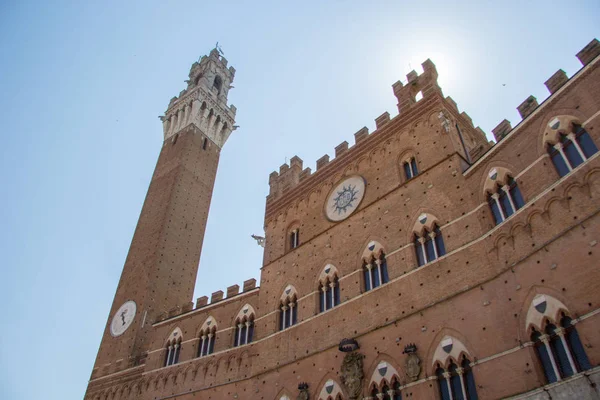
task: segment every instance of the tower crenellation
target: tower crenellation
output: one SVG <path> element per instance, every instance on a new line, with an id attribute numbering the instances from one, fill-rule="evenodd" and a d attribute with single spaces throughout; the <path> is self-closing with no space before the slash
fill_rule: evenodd
<path id="1" fill-rule="evenodd" d="M 227 60 L 221 55 L 217 49 L 213 49 L 208 56 L 204 56 L 191 66 L 186 89 L 182 90 L 178 96 L 171 99 L 165 115 L 160 117 L 163 123 L 163 131 L 165 140 L 174 136 L 183 129 L 192 124 L 199 128 L 211 140 L 220 148 L 224 145 L 232 131 L 236 129 L 235 122 L 236 107 L 232 105 L 227 105 L 228 94 L 235 76 L 235 68 L 227 66 Z"/>

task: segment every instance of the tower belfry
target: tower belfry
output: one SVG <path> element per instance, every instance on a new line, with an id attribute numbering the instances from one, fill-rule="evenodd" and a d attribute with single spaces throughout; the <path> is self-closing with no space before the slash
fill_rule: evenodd
<path id="1" fill-rule="evenodd" d="M 231 66 L 227 68 L 227 60 L 219 54 L 218 48 L 214 48 L 208 56 L 204 56 L 192 65 L 187 82 L 188 87 L 180 93 L 179 97 L 172 97 L 167 110 L 162 118 L 165 140 L 171 137 L 191 124 L 198 128 L 219 147 L 223 146 L 234 128 L 234 121 L 236 110 L 235 105 L 227 106 L 227 96 L 235 75 L 235 69 Z"/>
<path id="2" fill-rule="evenodd" d="M 91 378 L 100 377 L 142 364 L 146 356 L 148 333 L 158 315 L 187 307 L 192 299 L 213 188 L 221 149 L 234 129 L 235 107 L 226 103 L 236 69 L 227 66 L 227 61 L 216 48 L 191 66 L 187 88 L 171 99 L 164 116 L 160 117 L 163 122 L 164 141 L 124 266 Z"/>

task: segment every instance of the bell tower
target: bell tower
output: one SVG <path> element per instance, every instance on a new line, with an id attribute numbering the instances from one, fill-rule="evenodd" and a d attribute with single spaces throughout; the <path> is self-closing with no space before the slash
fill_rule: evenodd
<path id="1" fill-rule="evenodd" d="M 144 364 L 147 336 L 152 323 L 158 315 L 189 304 L 192 298 L 216 173 L 221 149 L 234 129 L 236 107 L 227 105 L 227 96 L 235 75 L 235 69 L 227 66 L 227 61 L 216 48 L 191 66 L 186 89 L 171 99 L 164 115 L 160 117 L 163 123 L 164 141 L 122 272 L 95 364 L 92 379 Z"/>

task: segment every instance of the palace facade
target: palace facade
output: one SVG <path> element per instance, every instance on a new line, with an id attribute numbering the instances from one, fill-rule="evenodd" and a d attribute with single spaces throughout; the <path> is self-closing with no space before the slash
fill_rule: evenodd
<path id="1" fill-rule="evenodd" d="M 226 102 L 236 71 L 216 49 L 191 66 L 187 88 L 171 100 L 163 118 L 164 142 L 116 292 L 85 398 L 90 400 L 163 399 L 337 400 L 342 399 L 600 399 L 600 91 L 600 44 L 596 39 L 577 54 L 583 67 L 570 78 L 560 69 L 545 82 L 550 96 L 540 103 L 532 95 L 517 107 L 522 119 L 514 128 L 505 119 L 494 130 L 495 144 L 438 87 L 436 66 L 428 59 L 421 74 L 414 72 L 392 85 L 400 113 L 392 119 L 387 111 L 377 118 L 375 132 L 363 128 L 354 134 L 354 146 L 345 141 L 335 148 L 335 157 L 322 156 L 313 172 L 296 156 L 270 175 L 265 214 L 264 256 L 259 288 L 253 279 L 191 303 L 220 151 L 235 128 L 236 108 Z"/>

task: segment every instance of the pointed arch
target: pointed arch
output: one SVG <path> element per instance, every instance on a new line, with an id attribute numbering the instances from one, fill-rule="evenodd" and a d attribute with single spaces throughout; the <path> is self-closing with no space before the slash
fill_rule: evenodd
<path id="1" fill-rule="evenodd" d="M 235 347 L 247 344 L 252 342 L 254 334 L 254 321 L 256 313 L 254 309 L 251 305 L 247 303 L 241 308 L 236 317 L 234 321 L 234 341 L 233 346 Z"/>
<path id="2" fill-rule="evenodd" d="M 389 279 L 387 264 L 384 247 L 377 241 L 371 240 L 363 251 L 362 256 L 363 286 L 365 291 L 369 291 L 387 283 Z"/>
<path id="3" fill-rule="evenodd" d="M 400 374 L 397 369 L 395 360 L 387 354 L 379 354 L 370 367 L 368 371 L 372 371 L 370 378 L 368 387 L 370 392 L 375 386 L 380 392 L 385 385 L 391 388 L 392 385 L 395 380 L 400 382 Z"/>
<path id="4" fill-rule="evenodd" d="M 329 374 L 327 374 L 326 379 L 324 378 L 317 388 L 317 392 L 315 394 L 315 398 L 318 400 L 336 400 L 340 396 L 343 398 L 345 398 L 344 392 L 338 382 Z"/>
<path id="5" fill-rule="evenodd" d="M 298 313 L 297 300 L 298 296 L 296 288 L 292 285 L 288 284 L 284 289 L 280 297 L 279 304 L 279 330 L 283 330 L 288 328 L 297 323 L 297 311 Z"/>

